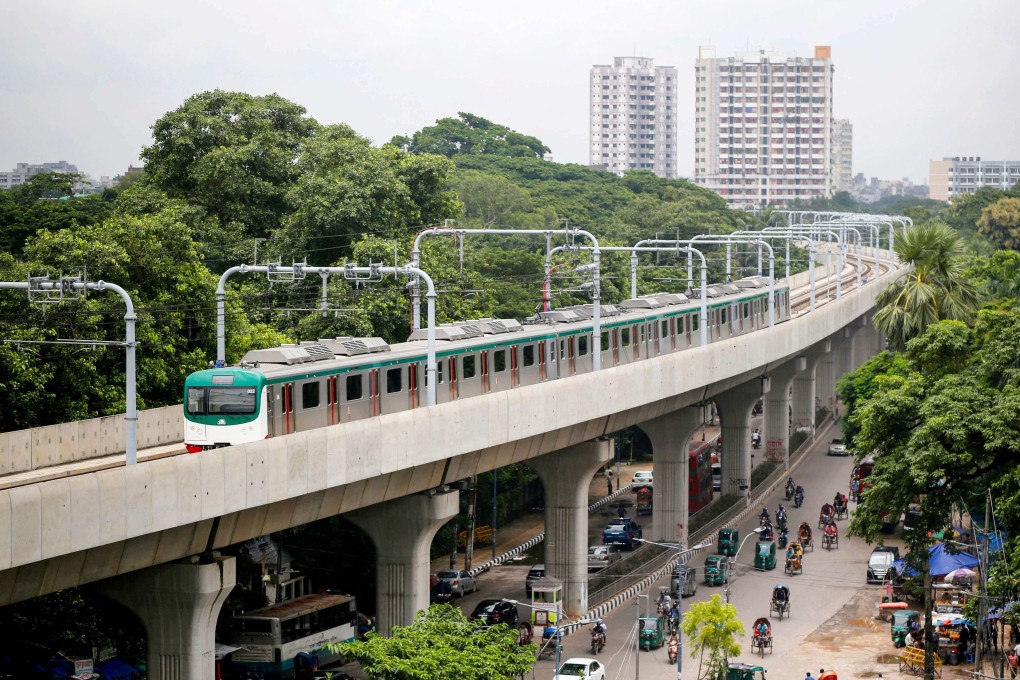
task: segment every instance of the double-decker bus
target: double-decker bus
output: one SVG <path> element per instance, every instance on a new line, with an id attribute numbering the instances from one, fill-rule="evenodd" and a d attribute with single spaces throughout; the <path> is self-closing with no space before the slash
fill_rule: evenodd
<path id="1" fill-rule="evenodd" d="M 353 640 L 357 633 L 358 623 L 355 599 L 349 595 L 326 592 L 308 595 L 233 617 L 232 645 L 240 648 L 232 656 L 233 668 L 240 672 L 254 672 L 269 680 L 293 678 L 298 671 L 313 669 L 340 660 L 340 656 L 330 651 L 327 645 Z"/>
<path id="2" fill-rule="evenodd" d="M 696 512 L 711 503 L 713 499 L 713 493 L 711 447 L 708 442 L 690 443 L 688 448 L 689 462 L 689 512 Z"/>

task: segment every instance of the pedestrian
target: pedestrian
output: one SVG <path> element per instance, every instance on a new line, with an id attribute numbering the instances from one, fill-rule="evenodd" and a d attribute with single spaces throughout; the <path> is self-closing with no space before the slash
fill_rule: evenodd
<path id="1" fill-rule="evenodd" d="M 605 471 L 605 476 L 607 484 L 607 495 L 611 495 L 613 492 L 613 483 L 612 479 L 613 477 L 612 470 L 608 467 Z"/>
<path id="2" fill-rule="evenodd" d="M 1017 672 L 1018 662 L 1020 662 L 1020 656 L 1015 649 L 1010 651 L 1009 655 L 1007 657 L 1007 661 L 1010 670 L 1011 678 L 1017 678 Z"/>
<path id="3" fill-rule="evenodd" d="M 806 674 L 805 680 L 814 680 L 814 678 L 812 676 L 810 671 L 809 670 Z"/>

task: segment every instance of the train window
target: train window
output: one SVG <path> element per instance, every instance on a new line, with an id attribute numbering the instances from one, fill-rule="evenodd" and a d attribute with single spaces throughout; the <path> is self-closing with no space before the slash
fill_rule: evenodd
<path id="1" fill-rule="evenodd" d="M 535 365 L 535 349 L 534 345 L 527 345 L 523 347 L 523 364 L 525 367 Z"/>
<path id="2" fill-rule="evenodd" d="M 387 369 L 386 378 L 387 388 L 386 392 L 389 394 L 400 392 L 402 389 L 402 372 L 400 368 Z"/>
<path id="3" fill-rule="evenodd" d="M 749 305 L 750 304 L 747 303 L 743 304 L 743 318 L 746 319 L 748 318 L 750 313 L 749 310 Z"/>
<path id="4" fill-rule="evenodd" d="M 720 325 L 726 323 L 727 317 L 727 309 L 723 308 L 719 310 L 719 321 Z"/>
<path id="5" fill-rule="evenodd" d="M 646 327 L 642 324 L 639 328 L 639 342 L 644 343 L 646 339 L 645 328 Z"/>
<path id="6" fill-rule="evenodd" d="M 363 376 L 359 374 L 360 375 L 351 375 L 346 378 L 346 401 L 355 401 L 361 399 L 363 396 Z"/>
<path id="7" fill-rule="evenodd" d="M 187 397 L 187 412 L 192 415 L 203 415 L 206 411 L 206 396 L 205 389 L 200 387 L 189 387 Z"/>
<path id="8" fill-rule="evenodd" d="M 560 360 L 564 362 L 567 358 L 566 345 L 566 340 L 560 340 Z"/>
<path id="9" fill-rule="evenodd" d="M 584 356 L 588 354 L 588 336 L 582 335 L 578 337 L 578 352 L 579 356 Z"/>
<path id="10" fill-rule="evenodd" d="M 208 389 L 207 398 L 208 415 L 219 414 L 254 414 L 256 411 L 257 397 L 255 388 L 221 388 L 213 387 Z"/>
<path id="11" fill-rule="evenodd" d="M 462 357 L 462 378 L 467 379 L 475 377 L 476 373 L 476 360 L 474 355 Z"/>
<path id="12" fill-rule="evenodd" d="M 609 331 L 602 331 L 600 337 L 600 347 L 602 351 L 608 351 L 610 348 Z"/>
<path id="13" fill-rule="evenodd" d="M 443 384 L 444 380 L 443 371 L 443 367 L 444 361 L 440 360 L 437 360 L 437 384 Z"/>
<path id="14" fill-rule="evenodd" d="M 493 363 L 495 372 L 504 372 L 506 369 L 506 350 L 497 350 L 493 352 Z"/>
<path id="15" fill-rule="evenodd" d="M 661 323 L 661 331 L 660 335 L 663 339 L 669 336 L 669 321 L 664 319 Z"/>
<path id="16" fill-rule="evenodd" d="M 699 330 L 699 326 L 700 320 L 697 315 L 689 315 L 689 321 L 692 332 Z"/>
<path id="17" fill-rule="evenodd" d="M 318 408 L 320 401 L 320 393 L 319 384 L 316 380 L 315 382 L 307 382 L 302 385 L 302 409 L 309 409 Z"/>
<path id="18" fill-rule="evenodd" d="M 621 346 L 625 347 L 630 345 L 630 328 L 628 327 L 622 329 L 620 334 L 621 338 Z"/>

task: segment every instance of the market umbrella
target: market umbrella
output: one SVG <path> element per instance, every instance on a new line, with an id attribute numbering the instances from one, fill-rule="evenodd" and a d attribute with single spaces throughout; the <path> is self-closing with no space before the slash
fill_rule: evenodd
<path id="1" fill-rule="evenodd" d="M 947 584 L 957 580 L 965 580 L 974 578 L 977 574 L 976 572 L 968 568 L 960 567 L 951 571 L 944 576 L 944 580 Z"/>

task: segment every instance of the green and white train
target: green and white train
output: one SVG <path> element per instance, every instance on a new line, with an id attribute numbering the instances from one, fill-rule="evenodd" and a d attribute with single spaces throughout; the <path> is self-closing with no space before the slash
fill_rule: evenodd
<path id="1" fill-rule="evenodd" d="M 407 342 L 390 346 L 379 338 L 335 338 L 248 352 L 237 366 L 202 370 L 189 375 L 185 384 L 185 444 L 190 452 L 238 444 L 415 408 L 425 404 L 426 331 L 414 331 Z M 437 404 L 591 372 L 592 368 L 592 339 L 591 304 L 548 311 L 526 321 L 486 319 L 442 325 L 437 328 Z M 601 306 L 601 363 L 603 370 L 700 345 L 700 303 L 678 294 L 661 293 L 627 300 L 616 306 Z M 767 327 L 769 287 L 766 277 L 749 277 L 730 284 L 707 286 L 707 339 L 711 343 Z M 789 289 L 776 284 L 775 322 L 789 319 Z"/>

